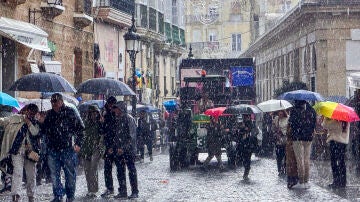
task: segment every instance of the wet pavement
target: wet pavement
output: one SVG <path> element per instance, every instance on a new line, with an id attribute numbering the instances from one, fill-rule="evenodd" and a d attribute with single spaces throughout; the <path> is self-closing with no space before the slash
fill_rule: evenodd
<path id="1" fill-rule="evenodd" d="M 170 172 L 168 155 L 158 152 L 158 155 L 154 156 L 154 161 L 150 163 L 149 158 L 145 159 L 145 163 L 137 163 L 138 176 L 139 182 L 140 198 L 133 201 L 360 201 L 360 196 L 359 192 L 360 184 L 359 177 L 353 174 L 355 170 L 352 163 L 348 163 L 348 185 L 345 189 L 333 190 L 326 187 L 331 181 L 331 171 L 329 161 L 313 161 L 311 166 L 310 189 L 302 190 L 289 190 L 286 186 L 286 178 L 282 177 L 278 177 L 275 160 L 270 158 L 260 158 L 253 156 L 249 182 L 242 179 L 243 168 L 232 169 L 226 168 L 222 173 L 217 169 L 215 160 L 214 158 L 208 171 L 204 171 L 198 166 L 194 166 L 182 171 Z M 77 180 L 76 201 L 119 201 L 121 200 L 109 199 L 106 200 L 99 197 L 92 199 L 85 198 L 87 191 L 85 178 L 83 174 L 79 173 Z M 50 201 L 52 198 L 52 193 L 51 184 L 44 184 L 37 187 L 37 201 Z M 105 189 L 103 175 L 101 167 L 99 177 L 100 187 L 99 196 Z M 10 201 L 11 197 L 1 196 L 0 201 Z M 23 202 L 28 200 L 24 189 L 22 194 Z M 199 158 L 202 162 L 206 158 L 206 154 L 201 154 Z M 130 194 L 130 187 L 128 184 L 128 194 Z"/>

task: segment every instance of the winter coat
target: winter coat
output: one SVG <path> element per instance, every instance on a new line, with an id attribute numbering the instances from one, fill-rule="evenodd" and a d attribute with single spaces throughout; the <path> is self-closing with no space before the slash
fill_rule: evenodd
<path id="1" fill-rule="evenodd" d="M 275 135 L 276 145 L 285 145 L 286 143 L 286 137 L 288 126 L 288 117 L 284 117 L 280 119 L 279 116 L 276 116 L 273 121 L 273 127 L 272 125 L 273 134 Z"/>
<path id="2" fill-rule="evenodd" d="M 147 122 L 146 118 L 140 118 L 138 121 L 137 131 L 137 135 L 139 139 L 146 139 L 151 138 L 150 124 Z"/>
<path id="3" fill-rule="evenodd" d="M 82 146 L 83 136 L 84 131 L 85 127 L 80 117 L 76 115 L 75 111 L 71 108 L 64 105 L 60 108 L 60 112 L 56 112 L 52 109 L 48 111 L 44 122 L 41 126 L 42 130 L 46 136 L 47 142 L 47 147 L 49 150 L 60 151 L 64 149 L 68 149 L 73 147 L 73 135 L 75 138 L 75 145 Z"/>
<path id="4" fill-rule="evenodd" d="M 300 106 L 296 106 L 291 109 L 290 114 L 289 120 L 289 124 L 291 131 L 291 139 L 294 141 L 312 141 L 313 137 L 313 133 L 315 129 L 316 125 L 316 113 L 314 109 L 308 104 L 304 104 L 306 105 L 304 107 Z"/>
<path id="5" fill-rule="evenodd" d="M 252 121 L 250 120 L 245 120 L 242 122 L 237 124 L 236 126 L 235 139 L 238 143 L 243 141 L 245 139 L 249 137 L 252 130 L 254 126 Z"/>
<path id="6" fill-rule="evenodd" d="M 85 132 L 84 137 L 83 144 L 81 148 L 80 155 L 84 157 L 85 158 L 91 158 L 91 156 L 96 152 L 101 153 L 105 152 L 103 151 L 104 149 L 101 140 L 102 137 L 100 131 L 101 133 L 101 127 L 102 125 L 100 121 L 93 121 L 89 119 L 90 120 L 85 120 Z"/>
<path id="7" fill-rule="evenodd" d="M 114 116 L 113 120 L 112 121 L 113 125 L 108 125 L 107 130 L 103 133 L 105 133 L 104 138 L 104 143 L 106 150 L 111 149 L 115 150 L 120 149 L 127 150 L 131 149 L 132 145 L 131 144 L 132 139 L 130 133 L 129 121 L 127 115 L 125 115 L 118 117 Z"/>
<path id="8" fill-rule="evenodd" d="M 4 127 L 5 131 L 2 143 L 1 145 L 0 160 L 2 160 L 6 157 L 7 157 L 16 137 L 18 133 L 18 132 L 23 125 L 26 124 L 25 120 L 25 116 L 21 114 L 16 114 L 9 117 L 4 118 L 0 118 L 0 126 Z M 34 136 L 38 135 L 39 131 L 39 126 L 35 124 L 35 126 L 32 122 L 28 128 L 27 136 L 28 135 L 32 134 L 30 135 Z M 24 149 L 25 144 L 24 143 L 25 141 L 22 142 L 22 146 Z"/>
<path id="9" fill-rule="evenodd" d="M 326 142 L 328 143 L 331 141 L 340 142 L 338 143 L 348 144 L 349 142 L 349 131 L 350 124 L 348 123 L 344 123 L 340 121 L 335 120 L 326 118 L 323 122 L 323 126 L 326 130 L 327 128 L 327 138 Z"/>
<path id="10" fill-rule="evenodd" d="M 127 114 L 127 119 L 129 124 L 129 128 L 130 134 L 132 141 L 131 139 L 131 144 L 133 148 L 133 153 L 136 154 L 137 150 L 136 144 L 137 138 L 137 126 L 135 118 L 133 117 L 129 114 Z"/>
<path id="11" fill-rule="evenodd" d="M 209 152 L 217 153 L 221 152 L 222 143 L 222 139 L 220 127 L 218 125 L 210 124 L 207 129 L 206 144 L 207 148 Z"/>

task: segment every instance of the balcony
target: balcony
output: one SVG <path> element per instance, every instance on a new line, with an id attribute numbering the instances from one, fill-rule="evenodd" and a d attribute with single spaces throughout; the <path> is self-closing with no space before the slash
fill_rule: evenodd
<path id="1" fill-rule="evenodd" d="M 135 12 L 135 1 L 133 0 L 98 0 L 96 4 L 97 9 L 95 13 L 95 18 L 103 20 L 105 22 L 111 23 L 117 25 L 126 27 L 130 27 L 131 25 L 131 14 Z"/>
<path id="2" fill-rule="evenodd" d="M 73 17 L 75 26 L 80 29 L 84 29 L 83 28 L 88 26 L 93 22 L 93 18 L 91 16 L 91 0 L 76 0 L 76 9 Z"/>
<path id="3" fill-rule="evenodd" d="M 18 5 L 22 4 L 26 2 L 26 0 L 4 0 L 4 2 L 8 4 L 17 6 Z"/>
<path id="4" fill-rule="evenodd" d="M 217 42 L 198 42 L 190 43 L 191 46 L 193 50 L 198 50 L 209 49 L 213 51 L 216 50 L 218 50 L 220 46 L 219 42 L 215 41 Z"/>
<path id="5" fill-rule="evenodd" d="M 303 0 L 299 3 L 304 4 L 308 4 L 325 5 L 360 5 L 360 0 Z"/>
<path id="6" fill-rule="evenodd" d="M 61 15 L 65 10 L 65 8 L 62 4 L 62 0 L 47 0 L 41 2 L 40 7 L 42 11 L 44 17 L 48 19 L 52 19 L 57 16 Z"/>

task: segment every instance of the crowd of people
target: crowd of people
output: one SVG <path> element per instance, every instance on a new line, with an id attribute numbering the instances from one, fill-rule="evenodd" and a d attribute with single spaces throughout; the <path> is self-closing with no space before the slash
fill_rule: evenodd
<path id="1" fill-rule="evenodd" d="M 11 195 L 13 201 L 20 201 L 20 194 L 22 182 L 25 177 L 28 201 L 36 201 L 35 196 L 36 185 L 41 184 L 42 173 L 45 173 L 47 181 L 52 183 L 53 197 L 54 202 L 62 201 L 66 195 L 66 201 L 73 201 L 75 197 L 77 169 L 80 158 L 83 163 L 88 192 L 87 197 L 96 197 L 99 191 L 98 170 L 100 159 L 104 158 L 104 174 L 106 190 L 100 196 L 105 198 L 113 197 L 121 199 L 138 198 L 139 192 L 135 160 L 138 146 L 147 143 L 151 161 L 151 146 L 139 131 L 145 130 L 143 126 L 139 128 L 133 116 L 127 113 L 126 103 L 118 100 L 112 96 L 108 98 L 104 110 L 100 110 L 97 105 L 90 105 L 85 117 L 80 117 L 74 109 L 65 105 L 61 94 L 56 93 L 51 96 L 52 109 L 45 112 L 40 112 L 36 104 L 29 104 L 23 107 L 20 112 L 0 119 L 0 126 L 4 127 L 4 132 L 0 155 L 0 165 L 4 187 L 0 192 L 0 195 Z M 114 196 L 114 189 L 112 171 L 113 163 L 117 170 L 117 178 L 119 186 L 118 193 Z M 126 184 L 126 169 L 127 167 L 132 193 L 128 195 Z M 150 125 L 143 134 L 150 136 L 152 130 Z M 62 172 L 64 175 L 65 185 L 62 184 Z"/>
<path id="2" fill-rule="evenodd" d="M 294 105 L 290 110 L 282 110 L 275 112 L 270 117 L 268 113 L 264 115 L 265 122 L 263 126 L 264 134 L 267 138 L 263 137 L 268 144 L 263 148 L 263 152 L 267 152 L 271 151 L 272 142 L 274 142 L 277 165 L 279 176 L 287 176 L 288 184 L 288 188 L 305 189 L 309 188 L 310 158 L 314 134 L 319 133 L 327 135 L 326 143 L 328 143 L 330 148 L 330 156 L 333 180 L 329 187 L 334 188 L 346 187 L 346 167 L 345 163 L 346 147 L 349 142 L 349 123 L 332 119 L 317 115 L 314 109 L 308 102 L 301 100 L 295 100 Z"/>
<path id="3" fill-rule="evenodd" d="M 154 161 L 152 153 L 155 131 L 158 126 L 147 117 L 146 111 L 140 111 L 138 121 L 127 112 L 126 102 L 118 101 L 112 96 L 108 98 L 103 111 L 96 105 L 89 106 L 85 117 L 78 116 L 74 109 L 65 105 L 61 94 L 56 93 L 51 96 L 52 109 L 41 113 L 35 104 L 29 104 L 22 108 L 20 112 L 4 118 L 0 118 L 0 126 L 4 126 L 4 134 L 1 146 L 0 157 L 0 166 L 4 186 L 0 194 L 11 193 L 13 201 L 20 201 L 21 182 L 25 176 L 28 201 L 35 201 L 35 187 L 39 175 L 36 170 L 46 173 L 47 179 L 52 183 L 54 202 L 62 201 L 65 195 L 67 201 L 73 201 L 75 197 L 78 157 L 82 158 L 88 192 L 87 197 L 96 197 L 99 191 L 98 168 L 100 159 L 104 159 L 104 167 L 105 191 L 100 197 L 108 198 L 113 196 L 120 199 L 129 198 L 138 198 L 139 194 L 137 174 L 135 163 L 137 153 L 140 153 L 140 162 L 144 162 L 144 144 L 147 147 L 150 161 Z M 331 163 L 333 174 L 333 182 L 328 186 L 335 188 L 346 186 L 346 169 L 345 160 L 346 146 L 349 141 L 349 123 L 325 118 L 319 119 L 311 105 L 305 101 L 296 100 L 294 106 L 289 110 L 280 110 L 271 115 L 265 114 L 269 119 L 264 121 L 264 129 L 273 135 L 273 141 L 268 140 L 269 144 L 274 143 L 277 166 L 279 176 L 287 176 L 289 188 L 309 189 L 310 154 L 314 131 L 317 127 L 317 123 L 321 125 L 322 132 L 327 134 L 327 141 L 330 145 Z M 223 142 L 223 132 L 230 133 L 236 144 L 235 158 L 236 165 L 244 166 L 243 180 L 249 180 L 252 153 L 256 150 L 257 142 L 252 134 L 254 123 L 250 114 L 242 114 L 242 121 L 233 121 L 230 127 L 225 124 L 216 117 L 212 117 L 209 124 L 206 144 L 208 151 L 208 158 L 202 163 L 205 169 L 215 155 L 220 169 L 224 169 L 221 157 Z M 113 163 L 116 167 L 119 187 L 116 196 L 114 188 L 112 172 Z M 128 195 L 126 183 L 126 168 L 128 172 L 132 194 Z M 161 133 L 168 133 L 172 131 L 172 127 L 167 128 L 168 124 L 161 126 Z M 61 180 L 61 169 L 65 176 L 65 188 Z"/>
<path id="4" fill-rule="evenodd" d="M 332 188 L 340 188 L 346 186 L 346 167 L 345 163 L 346 147 L 349 142 L 349 123 L 327 118 L 317 115 L 313 107 L 307 102 L 303 100 L 295 100 L 292 108 L 288 110 L 282 110 L 264 114 L 264 120 L 263 124 L 264 136 L 271 136 L 271 139 L 262 138 L 266 145 L 261 150 L 260 154 L 264 152 L 274 150 L 275 152 L 278 174 L 280 176 L 287 176 L 288 188 L 301 189 L 305 189 L 309 188 L 310 158 L 314 133 L 319 132 L 323 134 L 327 134 L 327 138 L 326 142 L 329 144 L 331 165 L 333 177 L 333 182 L 328 186 Z M 243 179 L 248 181 L 252 154 L 257 150 L 255 148 L 257 143 L 253 141 L 254 137 L 253 130 L 255 126 L 250 114 L 242 114 L 242 121 L 233 121 L 230 127 L 225 124 L 216 117 L 211 117 L 207 130 L 208 131 L 206 144 L 208 155 L 203 164 L 203 168 L 207 168 L 209 163 L 214 156 L 216 157 L 220 170 L 224 169 L 221 157 L 221 148 L 225 145 L 221 142 L 225 136 L 224 133 L 230 133 L 232 140 L 236 142 L 236 146 L 235 165 L 244 167 Z"/>

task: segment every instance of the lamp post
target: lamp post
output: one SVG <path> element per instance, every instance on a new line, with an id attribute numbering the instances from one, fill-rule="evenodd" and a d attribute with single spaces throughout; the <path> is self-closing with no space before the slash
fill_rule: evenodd
<path id="1" fill-rule="evenodd" d="M 136 93 L 136 71 L 135 67 L 136 59 L 136 55 L 140 50 L 140 37 L 136 32 L 134 13 L 132 15 L 132 24 L 127 33 L 123 36 L 126 43 L 126 50 L 129 54 L 131 63 L 132 71 L 132 77 L 131 86 L 132 90 Z M 136 115 L 136 107 L 137 99 L 135 94 L 132 99 L 132 114 L 134 118 Z"/>

